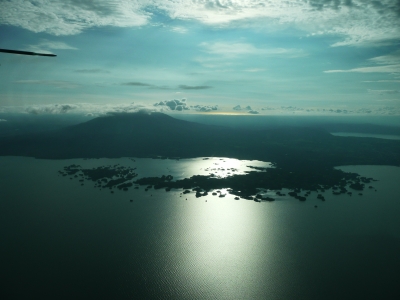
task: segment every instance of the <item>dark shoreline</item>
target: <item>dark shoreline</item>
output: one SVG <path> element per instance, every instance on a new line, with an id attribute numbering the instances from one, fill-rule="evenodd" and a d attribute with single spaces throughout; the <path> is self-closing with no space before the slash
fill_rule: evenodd
<path id="1" fill-rule="evenodd" d="M 226 179 L 219 179 L 206 176 L 195 176 L 178 181 L 166 180 L 162 176 L 150 178 L 127 182 L 121 177 L 115 185 L 125 184 L 121 189 L 128 189 L 136 184 L 168 189 L 177 188 L 195 190 L 198 196 L 202 196 L 206 192 L 222 188 L 231 188 L 231 193 L 239 197 L 261 199 L 256 188 L 264 188 L 278 191 L 284 188 L 291 189 L 295 198 L 303 201 L 306 194 L 336 187 L 336 194 L 349 193 L 348 188 L 360 187 L 365 179 L 336 170 L 334 166 L 357 165 L 385 165 L 400 166 L 400 141 L 369 138 L 345 137 L 334 136 L 320 128 L 286 126 L 263 130 L 237 129 L 213 125 L 207 125 L 180 120 L 161 113 L 146 114 L 142 113 L 122 113 L 93 119 L 87 122 L 47 132 L 0 138 L 0 156 L 26 156 L 47 159 L 98 158 L 117 158 L 126 157 L 149 158 L 171 158 L 178 159 L 202 157 L 227 157 L 242 160 L 256 160 L 273 163 L 274 169 L 252 171 L 244 175 L 235 175 Z M 305 194 L 299 194 L 297 190 L 306 190 Z"/>
<path id="2" fill-rule="evenodd" d="M 85 180 L 94 183 L 94 187 L 103 190 L 108 190 L 112 193 L 118 190 L 127 192 L 130 188 L 137 189 L 141 186 L 145 188 L 145 192 L 151 189 L 158 190 L 164 189 L 167 193 L 173 189 L 181 192 L 181 194 L 194 193 L 197 198 L 210 195 L 224 197 L 220 190 L 225 188 L 228 193 L 242 199 L 253 200 L 257 202 L 266 201 L 272 201 L 286 195 L 281 190 L 286 189 L 290 191 L 287 195 L 300 201 L 305 201 L 310 194 L 317 194 L 318 199 L 325 201 L 324 193 L 331 189 L 334 195 L 346 194 L 352 196 L 353 192 L 360 192 L 367 188 L 374 189 L 371 183 L 376 180 L 372 178 L 363 177 L 357 174 L 334 169 L 326 169 L 310 173 L 288 171 L 281 168 L 264 168 L 247 166 L 256 171 L 248 171 L 244 174 L 235 174 L 223 178 L 219 178 L 213 174 L 209 175 L 197 175 L 179 180 L 174 180 L 173 175 L 163 175 L 159 177 L 146 177 L 135 179 L 140 175 L 135 172 L 136 168 L 125 167 L 118 164 L 98 167 L 90 169 L 83 168 L 79 165 L 72 164 L 59 171 L 60 175 L 78 180 L 83 185 Z M 272 197 L 263 194 L 267 191 L 274 191 L 276 196 Z"/>

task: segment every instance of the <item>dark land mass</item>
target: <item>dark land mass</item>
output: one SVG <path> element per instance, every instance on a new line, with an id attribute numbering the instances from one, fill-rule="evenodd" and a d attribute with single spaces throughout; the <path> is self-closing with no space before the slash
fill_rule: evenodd
<path id="1" fill-rule="evenodd" d="M 244 199 L 253 200 L 257 202 L 266 201 L 272 201 L 276 199 L 262 194 L 268 190 L 275 191 L 276 197 L 285 196 L 280 190 L 285 189 L 292 190 L 287 195 L 304 202 L 311 193 L 318 193 L 317 199 L 325 200 L 322 193 L 331 188 L 334 195 L 347 194 L 352 196 L 352 190 L 361 191 L 369 184 L 375 180 L 371 178 L 362 177 L 357 174 L 334 169 L 328 171 L 314 172 L 305 177 L 303 172 L 294 172 L 279 168 L 268 168 L 250 167 L 257 171 L 249 171 L 244 174 L 237 174 L 223 178 L 219 178 L 212 175 L 196 175 L 189 178 L 174 181 L 172 175 L 163 175 L 159 177 L 147 177 L 134 180 L 139 175 L 134 172 L 135 169 L 118 165 L 97 167 L 92 169 L 85 169 L 78 165 L 71 165 L 58 172 L 63 176 L 70 176 L 70 179 L 77 179 L 81 182 L 90 181 L 95 183 L 94 187 L 101 189 L 117 189 L 127 191 L 132 187 L 145 186 L 145 191 L 152 189 L 158 190 L 163 189 L 168 192 L 172 189 L 183 190 L 182 194 L 195 192 L 197 197 L 208 196 L 210 192 L 214 196 L 222 197 L 226 195 L 219 190 L 225 189 L 231 194 Z M 370 190 L 374 188 L 369 185 Z"/>
<path id="2" fill-rule="evenodd" d="M 112 189 L 116 188 L 126 191 L 131 187 L 147 186 L 146 190 L 163 188 L 167 191 L 174 189 L 196 192 L 196 197 L 207 196 L 209 192 L 221 189 L 228 189 L 229 193 L 247 199 L 272 201 L 261 194 L 260 189 L 275 190 L 278 198 L 282 195 L 281 190 L 285 188 L 292 191 L 288 195 L 304 202 L 310 193 L 319 193 L 318 199 L 324 200 L 322 193 L 331 188 L 334 195 L 345 194 L 352 195 L 351 190 L 362 191 L 372 179 L 337 170 L 333 166 L 346 165 L 400 165 L 400 141 L 370 138 L 342 137 L 333 136 L 326 131 L 313 128 L 285 127 L 262 130 L 235 129 L 219 126 L 199 124 L 176 119 L 161 113 L 151 114 L 118 114 L 99 118 L 77 125 L 49 132 L 0 138 L 0 155 L 17 155 L 48 159 L 142 157 L 164 158 L 227 157 L 250 160 L 254 159 L 273 162 L 274 168 L 256 168 L 242 176 L 237 174 L 224 178 L 219 178 L 212 175 L 197 176 L 175 181 L 171 176 L 165 176 L 136 179 L 137 175 L 133 169 L 120 166 L 106 166 L 93 169 L 85 169 L 72 165 L 61 171 L 61 175 L 79 179 L 82 185 L 85 179 L 96 182 L 96 187 Z M 219 197 L 225 196 L 217 193 Z"/>
<path id="3" fill-rule="evenodd" d="M 0 113 L 0 119 L 8 120 L 5 122 L 0 122 L 0 137 L 11 136 L 44 132 L 52 130 L 59 129 L 78 124 L 89 120 L 89 118 L 84 116 L 79 115 L 61 114 L 49 114 L 45 115 L 41 114 L 8 114 Z"/>
<path id="4" fill-rule="evenodd" d="M 292 190 L 288 195 L 301 201 L 305 201 L 312 192 L 317 193 L 323 193 L 328 189 L 332 188 L 335 195 L 353 193 L 346 188 L 360 190 L 364 190 L 365 184 L 376 180 L 371 178 L 361 177 L 357 174 L 334 169 L 330 172 L 315 173 L 309 177 L 305 177 L 299 172 L 290 172 L 284 169 L 276 168 L 267 168 L 260 172 L 254 171 L 248 172 L 244 175 L 235 175 L 223 178 L 217 178 L 210 176 L 197 175 L 190 178 L 174 181 L 163 176 L 142 178 L 135 181 L 136 184 L 145 185 L 149 185 L 157 189 L 165 188 L 166 189 L 180 189 L 187 190 L 191 189 L 196 192 L 196 197 L 208 196 L 210 192 L 221 189 L 226 189 L 231 194 L 245 199 L 257 201 L 272 201 L 276 199 L 262 195 L 263 191 L 270 190 L 276 191 L 276 196 L 285 196 L 280 191 L 285 188 Z M 222 197 L 221 191 L 212 193 L 212 195 Z M 324 200 L 323 196 L 319 196 L 319 199 Z"/>
<path id="5" fill-rule="evenodd" d="M 268 116 L 262 115 L 254 115 L 250 116 L 244 115 L 234 115 L 186 114 L 180 114 L 175 117 L 183 120 L 212 125 L 221 125 L 233 128 L 252 129 L 256 130 L 275 129 L 285 126 L 317 128 L 326 130 L 328 132 L 346 132 L 391 135 L 400 135 L 400 126 L 398 118 L 394 116 L 358 116 L 354 115 L 350 116 L 310 116 L 290 115 L 282 116 L 272 115 Z"/>
<path id="6" fill-rule="evenodd" d="M 69 166 L 64 167 L 64 170 L 58 172 L 63 176 L 70 176 L 70 179 L 78 179 L 80 183 L 84 182 L 86 180 L 95 182 L 95 187 L 102 188 L 110 188 L 108 189 L 116 188 L 127 191 L 126 190 L 134 185 L 131 180 L 139 175 L 134 172 L 135 168 L 126 167 L 118 165 L 110 166 L 103 166 L 91 169 L 85 169 L 78 165 L 73 164 Z"/>
<path id="7" fill-rule="evenodd" d="M 176 119 L 161 113 L 134 113 L 130 114 L 116 114 L 91 120 L 87 122 L 57 130 L 39 133 L 4 137 L 0 138 L 0 156 L 27 156 L 46 159 L 144 157 L 172 157 L 189 158 L 210 156 L 215 157 L 228 157 L 240 159 L 268 161 L 275 163 L 277 167 L 289 170 L 303 170 L 326 169 L 341 165 L 400 165 L 400 141 L 369 138 L 345 137 L 333 136 L 326 131 L 314 128 L 288 127 L 260 130 L 236 129 L 219 126 L 200 124 Z"/>

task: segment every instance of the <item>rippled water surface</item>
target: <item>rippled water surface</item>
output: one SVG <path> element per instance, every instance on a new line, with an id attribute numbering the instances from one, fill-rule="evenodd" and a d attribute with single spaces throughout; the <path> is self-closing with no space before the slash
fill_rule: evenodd
<path id="1" fill-rule="evenodd" d="M 0 199 L 1 273 L 3 299 L 28 299 L 39 294 L 41 299 L 352 299 L 382 299 L 396 296 L 398 292 L 400 240 L 400 203 L 398 199 L 400 192 L 400 168 L 385 166 L 348 166 L 341 169 L 378 179 L 374 185 L 378 190 L 365 190 L 362 196 L 333 195 L 327 194 L 325 203 L 320 201 L 314 195 L 304 202 L 284 197 L 274 202 L 234 201 L 233 196 L 196 198 L 193 193 L 182 196 L 178 191 L 166 192 L 162 190 L 146 192 L 142 189 L 111 194 L 57 175 L 57 171 L 73 163 L 88 167 L 112 164 L 135 166 L 140 176 L 159 176 L 168 172 L 176 178 L 219 171 L 219 176 L 229 176 L 227 169 L 234 168 L 244 171 L 248 165 L 266 167 L 267 163 L 252 161 L 251 163 L 223 158 L 198 159 L 181 161 L 132 159 L 66 160 L 53 161 L 13 157 L 0 157 Z"/>

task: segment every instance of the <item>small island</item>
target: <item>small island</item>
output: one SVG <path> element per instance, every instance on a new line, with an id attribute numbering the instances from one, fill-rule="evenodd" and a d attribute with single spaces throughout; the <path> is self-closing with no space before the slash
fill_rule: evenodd
<path id="1" fill-rule="evenodd" d="M 346 172 L 333 168 L 322 168 L 309 173 L 305 170 L 289 170 L 277 167 L 266 168 L 247 166 L 255 171 L 248 171 L 243 174 L 232 174 L 226 177 L 218 177 L 213 174 L 207 175 L 197 175 L 175 181 L 173 175 L 162 175 L 158 177 L 144 177 L 137 179 L 139 175 L 135 172 L 136 168 L 122 166 L 118 164 L 86 169 L 74 164 L 65 167 L 59 173 L 63 176 L 72 176 L 71 179 L 77 179 L 82 185 L 85 180 L 93 182 L 95 188 L 112 190 L 117 189 L 125 192 L 132 188 L 137 190 L 141 185 L 146 192 L 152 189 L 169 191 L 174 190 L 179 191 L 183 194 L 194 193 L 197 198 L 208 196 L 223 198 L 227 195 L 220 190 L 224 189 L 228 193 L 235 196 L 235 200 L 244 199 L 259 202 L 263 201 L 270 202 L 286 195 L 282 190 L 288 190 L 287 195 L 300 201 L 305 201 L 313 192 L 318 200 L 325 201 L 324 193 L 331 189 L 333 195 L 352 195 L 351 190 L 362 192 L 368 184 L 368 190 L 374 187 L 369 184 L 377 180 L 371 178 L 363 177 L 355 173 Z M 267 196 L 266 191 L 274 191 L 276 197 Z"/>

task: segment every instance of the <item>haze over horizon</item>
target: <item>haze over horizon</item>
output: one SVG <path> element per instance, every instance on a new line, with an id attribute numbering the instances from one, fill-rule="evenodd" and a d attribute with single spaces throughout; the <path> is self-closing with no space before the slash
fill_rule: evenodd
<path id="1" fill-rule="evenodd" d="M 297 1 L 238 1 L 234 0 L 170 1 L 147 0 L 127 1 L 1 1 L 0 20 L 1 41 L 0 48 L 14 49 L 58 54 L 56 58 L 22 56 L 0 53 L 0 113 L 18 112 L 40 114 L 78 113 L 99 115 L 115 111 L 133 112 L 142 109 L 172 113 L 228 113 L 268 115 L 400 115 L 400 53 L 398 49 L 400 40 L 400 5 L 398 1 L 385 0 L 377 1 L 356 0 L 336 1 L 325 0 Z"/>

